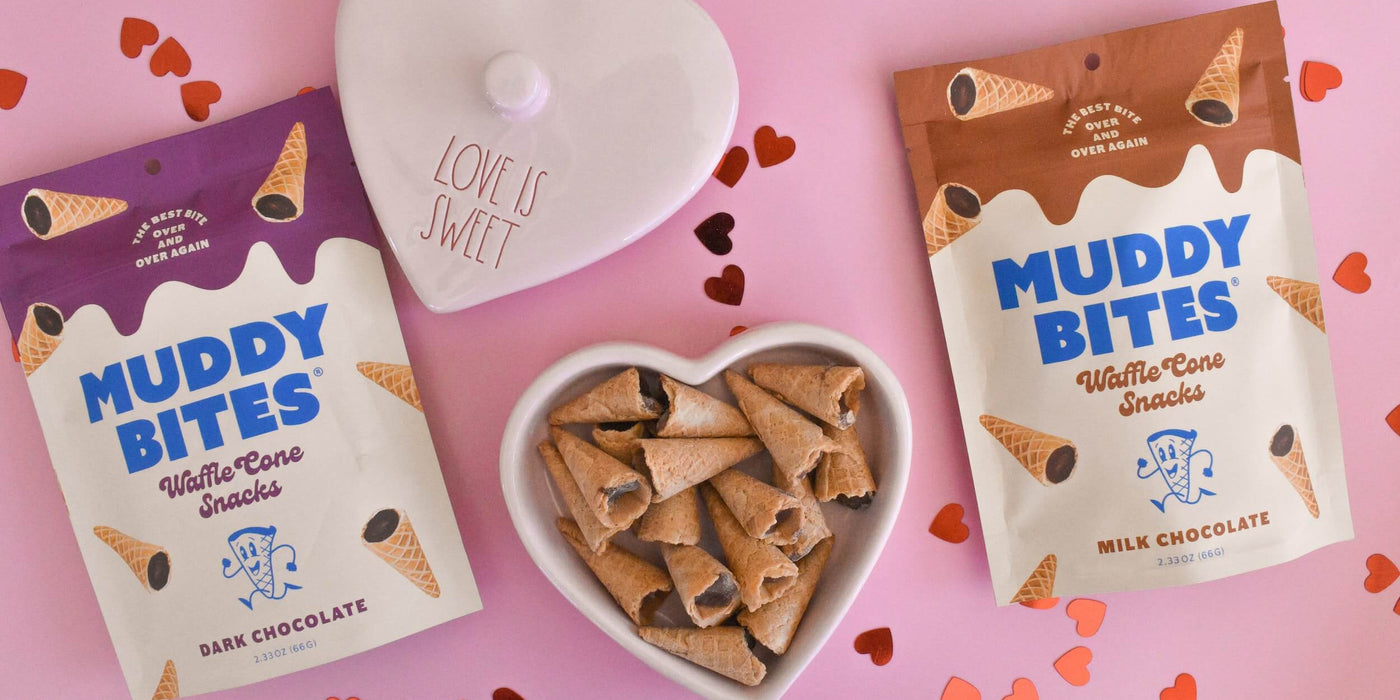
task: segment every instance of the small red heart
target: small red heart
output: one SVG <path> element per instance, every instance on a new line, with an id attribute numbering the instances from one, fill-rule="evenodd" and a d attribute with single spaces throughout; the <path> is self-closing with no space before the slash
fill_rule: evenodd
<path id="1" fill-rule="evenodd" d="M 1012 694 L 1004 697 L 1003 700 L 1039 700 L 1038 690 L 1031 680 L 1024 678 L 1018 678 L 1013 683 L 1012 690 Z"/>
<path id="2" fill-rule="evenodd" d="M 893 643 L 891 630 L 887 627 L 868 630 L 858 635 L 854 642 L 854 649 L 861 654 L 869 654 L 874 665 L 881 666 L 888 664 L 892 658 L 893 652 Z"/>
<path id="3" fill-rule="evenodd" d="M 122 54 L 131 59 L 138 58 L 146 46 L 154 45 L 159 39 L 159 32 L 156 26 L 150 22 L 139 18 L 128 17 L 123 19 L 120 31 L 120 47 Z"/>
<path id="4" fill-rule="evenodd" d="M 205 121 L 210 115 L 210 105 L 218 102 L 222 95 L 220 87 L 213 81 L 194 81 L 181 85 L 181 95 L 187 114 L 195 121 Z"/>
<path id="5" fill-rule="evenodd" d="M 501 687 L 492 692 L 492 700 L 524 700 L 524 698 L 514 690 L 507 687 Z"/>
<path id="6" fill-rule="evenodd" d="M 779 137 L 775 129 L 770 126 L 762 126 L 756 132 L 754 138 L 754 147 L 756 159 L 761 168 L 765 168 L 782 163 L 794 155 L 796 146 L 794 139 L 787 136 Z"/>
<path id="7" fill-rule="evenodd" d="M 977 688 L 968 682 L 958 677 L 954 676 L 950 678 L 943 691 L 940 700 L 981 700 L 981 693 Z"/>
<path id="8" fill-rule="evenodd" d="M 168 74 L 173 73 L 180 78 L 188 75 L 191 69 L 191 60 L 182 45 L 172 37 L 168 37 L 157 48 L 150 59 L 150 71 L 157 77 L 162 77 Z"/>
<path id="9" fill-rule="evenodd" d="M 1400 405 L 1398 405 L 1388 413 L 1385 420 L 1388 426 L 1398 435 L 1400 435 Z"/>
<path id="10" fill-rule="evenodd" d="M 738 306 L 742 302 L 745 286 L 745 277 L 741 268 L 735 265 L 728 265 L 723 269 L 721 277 L 708 277 L 704 284 L 704 290 L 707 296 L 713 300 L 723 304 Z"/>
<path id="11" fill-rule="evenodd" d="M 747 326 L 737 325 L 730 329 L 729 336 L 732 337 L 747 330 L 748 330 Z M 16 361 L 18 361 L 18 355 L 16 355 Z"/>
<path id="12" fill-rule="evenodd" d="M 929 527 L 929 532 L 939 538 L 951 543 L 961 543 L 969 537 L 969 528 L 961 521 L 965 511 L 961 504 L 949 503 L 942 508 L 937 514 Z"/>
<path id="13" fill-rule="evenodd" d="M 724 155 L 714 171 L 714 177 L 730 188 L 736 185 L 748 167 L 749 161 L 748 152 L 741 146 L 734 146 Z"/>
<path id="14" fill-rule="evenodd" d="M 1334 281 L 1345 290 L 1358 294 L 1364 293 L 1370 288 L 1372 280 L 1365 270 L 1368 261 L 1366 255 L 1360 252 L 1354 252 L 1347 255 L 1339 265 L 1333 276 Z"/>
<path id="15" fill-rule="evenodd" d="M 732 251 L 733 243 L 729 236 L 735 226 L 735 219 L 730 213 L 720 212 L 711 216 L 699 224 L 694 230 L 697 237 L 710 252 L 716 255 L 725 255 Z"/>
<path id="16" fill-rule="evenodd" d="M 1106 606 L 1103 602 L 1091 599 L 1080 598 L 1072 601 L 1066 607 L 1066 615 L 1077 622 L 1076 631 L 1081 637 L 1092 637 L 1099 629 L 1105 616 Z"/>
<path id="17" fill-rule="evenodd" d="M 1077 646 L 1059 657 L 1053 664 L 1055 669 L 1064 680 L 1074 686 L 1082 686 L 1088 683 L 1090 679 L 1090 673 L 1087 667 L 1092 659 L 1092 653 L 1087 647 Z"/>
<path id="18" fill-rule="evenodd" d="M 1046 598 L 1019 602 L 1022 606 L 1038 610 L 1044 610 L 1053 609 L 1058 603 L 1059 597 Z"/>
<path id="19" fill-rule="evenodd" d="M 1364 582 L 1364 589 L 1371 593 L 1380 593 L 1400 578 L 1400 569 L 1384 554 L 1377 553 L 1369 556 L 1366 560 L 1365 564 L 1369 573 Z"/>
<path id="20" fill-rule="evenodd" d="M 1197 686 L 1196 681 L 1190 673 L 1181 673 L 1176 678 L 1173 686 L 1163 689 L 1159 696 L 1159 700 L 1197 700 Z"/>
<path id="21" fill-rule="evenodd" d="M 1324 62 L 1310 61 L 1304 61 L 1301 68 L 1299 85 L 1301 94 L 1306 101 L 1317 102 L 1322 100 L 1330 89 L 1336 88 L 1342 85 L 1342 74 L 1339 69 L 1332 65 Z"/>
<path id="22" fill-rule="evenodd" d="M 307 86 L 300 89 L 296 94 L 296 96 L 301 96 L 315 91 L 315 87 Z"/>
<path id="23" fill-rule="evenodd" d="M 7 110 L 14 108 L 19 102 L 27 85 L 27 76 L 12 70 L 0 69 L 0 109 Z"/>

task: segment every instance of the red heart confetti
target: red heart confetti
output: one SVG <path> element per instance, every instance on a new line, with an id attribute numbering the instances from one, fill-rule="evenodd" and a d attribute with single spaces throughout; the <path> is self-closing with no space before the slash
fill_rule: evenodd
<path id="1" fill-rule="evenodd" d="M 1354 252 L 1347 255 L 1339 265 L 1333 276 L 1333 280 L 1344 289 L 1353 293 L 1360 294 L 1369 290 L 1372 280 L 1365 270 L 1368 261 L 1366 256 L 1360 252 Z"/>
<path id="2" fill-rule="evenodd" d="M 150 71 L 157 77 L 162 77 L 168 74 L 172 73 L 179 77 L 184 77 L 188 75 L 191 69 L 191 60 L 182 45 L 174 37 L 169 37 L 157 47 L 150 60 Z"/>
<path id="3" fill-rule="evenodd" d="M 942 693 L 940 700 L 981 700 L 981 693 L 977 688 L 968 682 L 958 677 L 954 676 L 949 679 Z"/>
<path id="4" fill-rule="evenodd" d="M 1173 686 L 1163 689 L 1159 696 L 1159 700 L 1197 700 L 1197 686 L 1196 681 L 1190 673 L 1181 673 L 1176 678 Z"/>
<path id="5" fill-rule="evenodd" d="M 1058 603 L 1059 597 L 1046 598 L 1019 602 L 1022 606 L 1038 610 L 1044 610 L 1053 609 Z"/>
<path id="6" fill-rule="evenodd" d="M 736 325 L 729 331 L 729 336 L 732 337 L 741 333 L 748 330 L 747 326 L 740 325 Z"/>
<path id="7" fill-rule="evenodd" d="M 1024 678 L 1018 678 L 1013 683 L 1011 694 L 1004 697 L 1003 700 L 1039 700 L 1038 690 L 1031 680 Z"/>
<path id="8" fill-rule="evenodd" d="M 756 132 L 754 138 L 754 145 L 755 155 L 760 167 L 765 168 L 782 163 L 790 158 L 795 152 L 796 145 L 793 138 L 786 136 L 779 137 L 775 129 L 770 126 L 762 126 Z"/>
<path id="9" fill-rule="evenodd" d="M 928 531 L 935 536 L 950 543 L 961 543 L 969 537 L 969 528 L 961 521 L 965 512 L 962 505 L 957 503 L 949 503 L 940 510 L 933 520 Z"/>
<path id="10" fill-rule="evenodd" d="M 704 284 L 704 291 L 709 298 L 720 303 L 735 306 L 740 305 L 744 294 L 745 284 L 745 278 L 742 269 L 735 265 L 728 265 L 723 269 L 721 277 L 709 277 Z"/>
<path id="11" fill-rule="evenodd" d="M 138 58 L 146 46 L 154 45 L 159 39 L 159 32 L 156 26 L 147 20 L 132 17 L 128 17 L 123 19 L 120 31 L 120 49 L 124 56 L 134 59 Z"/>
<path id="12" fill-rule="evenodd" d="M 159 160 L 153 158 L 147 160 L 144 165 L 144 171 L 150 175 L 157 175 L 161 170 L 161 164 Z"/>
<path id="13" fill-rule="evenodd" d="M 861 654 L 869 654 L 874 665 L 881 666 L 888 664 L 892 658 L 893 652 L 893 642 L 891 630 L 887 627 L 866 630 L 858 635 L 854 642 L 854 649 Z"/>
<path id="14" fill-rule="evenodd" d="M 14 362 L 18 363 L 22 362 L 22 359 L 18 349 L 17 343 L 13 337 L 11 343 Z"/>
<path id="15" fill-rule="evenodd" d="M 195 121 L 205 121 L 210 115 L 210 105 L 217 103 L 221 98 L 222 94 L 217 82 L 202 80 L 183 84 L 181 88 L 181 96 L 187 114 Z"/>
<path id="16" fill-rule="evenodd" d="M 300 89 L 296 94 L 298 96 L 304 95 L 315 91 L 315 87 L 307 86 Z"/>
<path id="17" fill-rule="evenodd" d="M 1365 564 L 1369 573 L 1364 581 L 1364 589 L 1371 593 L 1380 593 L 1400 578 L 1400 569 L 1384 554 L 1377 553 L 1369 556 L 1366 560 Z"/>
<path id="18" fill-rule="evenodd" d="M 724 155 L 714 171 L 714 177 L 727 186 L 733 188 L 738 182 L 748 167 L 749 161 L 748 152 L 741 146 L 734 146 Z"/>
<path id="19" fill-rule="evenodd" d="M 1312 102 L 1317 102 L 1322 100 L 1330 89 L 1336 88 L 1342 85 L 1342 74 L 1339 69 L 1329 63 L 1314 61 L 1304 61 L 1301 68 L 1299 86 L 1302 97 L 1306 100 Z"/>
<path id="20" fill-rule="evenodd" d="M 1056 660 L 1053 665 L 1055 669 L 1064 680 L 1074 686 L 1082 686 L 1087 684 L 1091 678 L 1088 666 L 1092 659 L 1092 652 L 1086 647 L 1078 646 L 1068 651 Z"/>
<path id="21" fill-rule="evenodd" d="M 524 700 L 524 698 L 514 690 L 507 687 L 501 687 L 492 692 L 492 700 Z"/>
<path id="22" fill-rule="evenodd" d="M 732 250 L 733 244 L 729 235 L 736 225 L 733 216 L 725 212 L 720 212 L 711 216 L 699 224 L 694 230 L 697 237 L 708 250 L 716 255 L 726 255 Z"/>
<path id="23" fill-rule="evenodd" d="M 13 109 L 20 101 L 27 85 L 27 76 L 9 69 L 0 69 L 0 109 L 5 110 Z"/>
<path id="24" fill-rule="evenodd" d="M 1388 426 L 1398 435 L 1400 435 L 1400 405 L 1396 405 L 1387 415 L 1385 419 Z"/>
<path id="25" fill-rule="evenodd" d="M 1100 628 L 1106 613 L 1106 605 L 1101 601 L 1083 598 L 1072 600 L 1066 607 L 1066 615 L 1076 621 L 1076 632 L 1082 637 L 1092 637 Z"/>

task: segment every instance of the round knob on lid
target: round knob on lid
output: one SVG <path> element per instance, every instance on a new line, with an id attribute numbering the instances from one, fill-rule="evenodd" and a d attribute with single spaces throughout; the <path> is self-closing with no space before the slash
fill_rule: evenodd
<path id="1" fill-rule="evenodd" d="M 520 52 L 506 51 L 496 55 L 487 62 L 485 69 L 485 92 L 494 109 L 507 118 L 522 119 L 537 113 L 547 100 L 549 89 L 548 81 L 536 62 Z"/>

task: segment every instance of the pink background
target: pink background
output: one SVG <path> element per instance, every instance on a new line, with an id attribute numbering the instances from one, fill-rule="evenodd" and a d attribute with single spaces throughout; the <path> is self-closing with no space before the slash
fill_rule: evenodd
<path id="1" fill-rule="evenodd" d="M 791 319 L 826 324 L 866 341 L 902 378 L 918 428 L 908 497 L 885 553 L 846 618 L 790 694 L 795 697 L 935 696 L 954 674 L 999 699 L 1021 675 L 1034 681 L 1043 697 L 1153 698 L 1181 672 L 1194 673 L 1204 697 L 1387 697 L 1399 680 L 1400 617 L 1390 611 L 1400 587 L 1376 596 L 1363 591 L 1364 559 L 1374 551 L 1400 557 L 1400 474 L 1395 465 L 1400 439 L 1383 420 L 1400 399 L 1395 311 L 1400 297 L 1400 201 L 1394 192 L 1400 137 L 1392 123 L 1400 105 L 1394 27 L 1400 26 L 1400 3 L 1282 0 L 1292 75 L 1304 58 L 1340 66 L 1346 84 L 1319 103 L 1295 102 L 1316 231 L 1357 538 L 1283 566 L 1195 587 L 1103 596 L 1108 616 L 1097 636 L 1081 640 L 1063 612 L 994 607 L 949 369 L 895 117 L 890 74 L 897 69 L 997 54 L 1227 7 L 1231 0 L 1117 3 L 1031 0 L 999 3 L 701 0 L 729 38 L 743 94 L 734 143 L 750 147 L 753 130 L 766 123 L 797 139 L 796 156 L 773 169 L 752 165 L 734 190 L 712 182 L 670 221 L 634 246 L 563 280 L 449 316 L 434 316 L 416 301 L 393 260 L 388 261 L 398 308 L 447 481 L 486 607 L 482 612 L 362 655 L 216 697 L 483 698 L 502 685 L 528 697 L 681 697 L 685 693 L 614 645 L 554 590 L 524 552 L 508 520 L 497 480 L 497 448 L 507 413 L 535 374 L 570 350 L 605 340 L 640 340 L 691 356 L 722 342 L 732 325 Z M 212 120 L 224 119 L 333 81 L 333 1 L 197 3 L 163 0 L 133 4 L 2 0 L 0 65 L 30 76 L 20 106 L 0 114 L 0 182 L 26 177 L 195 127 L 180 107 L 179 78 L 153 78 L 142 59 L 123 58 L 116 43 L 123 15 L 135 13 L 181 41 L 194 61 L 190 79 L 213 79 L 224 89 Z M 8 523 L 0 585 L 0 645 L 6 696 L 87 698 L 121 696 L 125 687 L 69 526 L 20 368 L 0 368 L 0 509 Z M 719 209 L 737 217 L 734 252 L 720 259 L 703 250 L 690 229 Z M 721 306 L 703 297 L 702 281 L 733 262 L 749 276 L 742 307 Z M 940 541 L 926 532 L 933 515 L 949 501 L 968 505 L 972 537 L 961 545 Z M 1356 249 L 1369 255 L 1373 289 L 1355 296 L 1329 280 L 1340 259 Z M 880 668 L 851 649 L 856 634 L 881 625 L 893 628 L 895 658 Z M 1094 650 L 1090 684 L 1074 689 L 1056 675 L 1051 663 L 1079 643 Z"/>

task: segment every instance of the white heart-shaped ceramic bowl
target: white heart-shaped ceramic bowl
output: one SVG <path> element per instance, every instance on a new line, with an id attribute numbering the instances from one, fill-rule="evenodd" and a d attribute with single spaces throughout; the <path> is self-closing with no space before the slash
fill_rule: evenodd
<path id="1" fill-rule="evenodd" d="M 911 421 L 904 391 L 887 365 L 866 346 L 842 333 L 808 324 L 777 323 L 751 329 L 732 338 L 701 359 L 688 359 L 645 345 L 607 342 L 567 355 L 541 374 L 522 396 L 507 423 L 500 452 L 502 488 L 513 523 L 531 557 L 558 590 L 603 631 L 651 667 L 693 691 L 710 698 L 776 698 L 786 691 L 828 638 L 853 601 L 873 567 L 893 527 L 905 491 L 911 457 Z M 733 402 L 721 375 L 725 368 L 743 369 L 753 362 L 823 363 L 854 364 L 864 368 L 867 382 L 856 427 L 878 482 L 878 492 L 870 508 L 855 512 L 833 503 L 823 505 L 823 513 L 836 538 L 832 554 L 812 602 L 787 653 L 778 657 L 759 647 L 755 648 L 769 669 L 764 682 L 748 688 L 641 641 L 631 621 L 554 527 L 557 517 L 570 515 L 546 472 L 535 446 L 547 436 L 547 412 L 629 365 L 654 370 Z M 674 594 L 658 612 L 654 624 L 668 627 L 691 624 Z M 615 540 L 622 546 L 665 568 L 655 546 L 638 542 L 629 531 Z M 772 466 L 766 453 L 740 464 L 740 468 L 766 479 Z M 701 546 L 714 553 L 721 553 L 707 518 Z"/>

